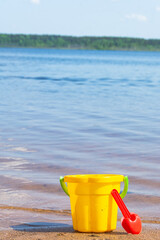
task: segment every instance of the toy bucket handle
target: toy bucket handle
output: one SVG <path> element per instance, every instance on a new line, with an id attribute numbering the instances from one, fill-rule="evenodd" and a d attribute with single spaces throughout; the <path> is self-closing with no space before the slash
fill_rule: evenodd
<path id="1" fill-rule="evenodd" d="M 65 193 L 69 196 L 68 189 L 64 181 L 64 177 L 61 176 L 59 180 L 60 180 L 60 183 L 62 188 Z"/>
<path id="2" fill-rule="evenodd" d="M 121 194 L 120 195 L 122 199 L 126 196 L 128 189 L 129 180 L 128 182 L 128 176 L 125 176 L 123 180 L 124 182 L 124 188 Z"/>

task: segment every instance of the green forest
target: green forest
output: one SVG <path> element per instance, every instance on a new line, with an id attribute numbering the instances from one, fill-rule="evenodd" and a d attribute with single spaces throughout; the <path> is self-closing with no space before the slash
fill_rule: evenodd
<path id="1" fill-rule="evenodd" d="M 152 39 L 133 38 L 123 37 L 78 37 L 70 36 L 48 35 L 35 35 L 13 34 L 0 34 L 0 47 L 10 47 L 41 48 L 45 48 L 68 49 L 83 49 L 106 50 L 122 50 L 145 51 L 160 51 L 160 40 Z"/>

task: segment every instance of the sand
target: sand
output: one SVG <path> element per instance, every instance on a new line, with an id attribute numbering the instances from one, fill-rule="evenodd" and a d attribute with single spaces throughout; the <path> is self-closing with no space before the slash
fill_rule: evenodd
<path id="1" fill-rule="evenodd" d="M 83 233 L 75 232 L 72 227 L 71 214 L 70 210 L 60 210 L 32 208 L 17 207 L 4 205 L 0 207 L 1 220 L 0 223 L 0 240 L 53 240 L 51 239 L 64 240 L 66 239 L 71 240 L 110 240 L 130 240 L 134 239 L 139 240 L 160 240 L 160 220 L 159 216 L 160 198 L 155 196 L 148 196 L 132 194 L 128 194 L 125 199 L 125 203 L 126 202 L 130 209 L 134 209 L 136 213 L 140 215 L 142 222 L 142 231 L 139 235 L 135 235 L 127 234 L 122 227 L 120 223 L 121 214 L 119 212 L 118 217 L 117 228 L 115 231 L 108 233 Z"/>
<path id="2" fill-rule="evenodd" d="M 110 233 L 103 233 L 99 234 L 95 233 L 83 233 L 75 232 L 72 227 L 72 224 L 69 198 L 64 194 L 59 184 L 54 183 L 50 184 L 27 182 L 22 182 L 18 179 L 11 179 L 7 176 L 0 176 L 1 183 L 2 187 L 6 186 L 11 188 L 13 192 L 11 196 L 7 194 L 7 192 L 1 190 L 0 219 L 0 240 L 50 240 L 54 239 L 63 240 L 67 239 L 72 240 L 112 240 L 130 240 L 134 239 L 139 240 L 160 240 L 160 196 L 137 194 L 129 192 L 125 198 L 125 202 L 129 210 L 133 210 L 141 217 L 143 225 L 142 233 L 138 235 L 127 234 L 123 229 L 120 224 L 121 212 L 118 213 L 118 220 L 117 229 Z M 142 186 L 146 188 L 151 185 L 155 187 L 156 191 L 158 191 L 160 185 L 159 181 L 150 182 L 150 181 L 131 177 L 131 190 L 134 186 L 132 185 Z M 47 193 L 47 201 L 38 197 Z M 37 199 L 32 193 L 36 190 Z M 55 169 L 48 168 L 51 172 Z"/>
<path id="3" fill-rule="evenodd" d="M 120 239 L 126 240 L 130 240 L 134 239 L 139 240 L 159 240 L 160 238 L 160 230 L 158 227 L 154 226 L 144 226 L 142 232 L 138 235 L 127 234 L 122 228 L 117 228 L 114 232 L 108 233 L 99 233 L 101 234 L 93 233 L 83 233 L 75 232 L 72 228 L 72 227 L 59 228 L 55 229 L 45 230 L 40 229 L 35 231 L 34 230 L 30 231 L 16 231 L 12 230 L 0 231 L 0 240 L 53 240 L 51 239 L 64 240 L 66 239 L 71 240 L 113 240 L 122 240 Z"/>

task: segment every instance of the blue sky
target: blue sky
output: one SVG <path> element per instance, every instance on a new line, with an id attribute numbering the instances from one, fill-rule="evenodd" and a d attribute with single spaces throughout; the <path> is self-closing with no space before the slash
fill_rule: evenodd
<path id="1" fill-rule="evenodd" d="M 9 33 L 52 34 L 66 35 L 83 36 L 116 36 L 127 37 L 160 38 L 160 0 L 0 0 L 0 33 Z"/>

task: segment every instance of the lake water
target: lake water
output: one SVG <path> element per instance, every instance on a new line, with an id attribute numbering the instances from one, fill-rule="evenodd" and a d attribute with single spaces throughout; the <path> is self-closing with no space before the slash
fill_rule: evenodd
<path id="1" fill-rule="evenodd" d="M 128 198 L 126 198 L 129 207 L 140 212 L 143 217 L 148 219 L 149 217 L 160 219 L 158 208 L 160 201 L 160 115 L 160 52 L 138 52 L 71 50 L 31 49 L 10 49 L 0 48 L 0 186 L 1 228 L 10 227 L 17 224 L 21 225 L 26 222 L 50 222 L 66 222 L 71 220 L 69 213 L 70 208 L 69 199 L 61 190 L 59 184 L 59 176 L 81 173 L 111 173 L 128 175 L 130 181 Z"/>

